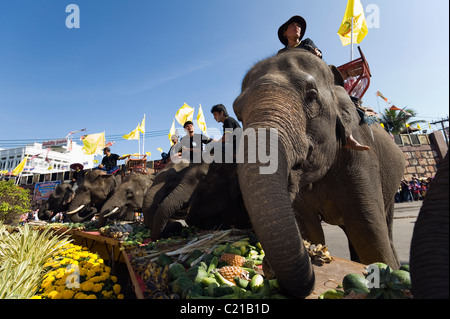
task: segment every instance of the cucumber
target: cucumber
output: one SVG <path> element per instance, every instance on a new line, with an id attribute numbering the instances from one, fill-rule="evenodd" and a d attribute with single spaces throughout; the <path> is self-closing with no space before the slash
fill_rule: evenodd
<path id="1" fill-rule="evenodd" d="M 216 279 L 215 278 L 205 277 L 202 280 L 202 284 L 205 286 L 210 287 L 208 286 L 212 283 L 217 283 L 215 284 L 219 285 Z"/>
<path id="2" fill-rule="evenodd" d="M 212 270 L 216 269 L 218 264 L 218 257 L 216 256 L 214 256 L 211 261 L 207 269 L 207 273 L 210 274 Z"/>
<path id="3" fill-rule="evenodd" d="M 249 244 L 248 240 L 244 240 L 246 239 L 235 242 L 230 246 L 234 247 L 239 248 L 243 246 L 248 246 Z"/>
<path id="4" fill-rule="evenodd" d="M 356 288 L 361 290 L 365 292 L 365 293 L 369 293 L 368 282 L 368 281 L 362 274 L 358 274 L 352 273 L 351 274 L 347 274 L 343 279 L 342 285 L 345 292 L 348 289 L 352 288 Z"/>
<path id="5" fill-rule="evenodd" d="M 247 289 L 248 285 L 249 287 L 250 281 L 243 279 L 237 276 L 234 277 L 234 283 L 235 281 L 236 285 L 242 288 Z"/>
<path id="6" fill-rule="evenodd" d="M 222 285 L 223 284 L 225 284 L 229 286 L 234 286 L 235 284 L 224 278 L 219 272 L 215 272 L 215 276 L 217 281 L 218 281 L 218 283 Z"/>

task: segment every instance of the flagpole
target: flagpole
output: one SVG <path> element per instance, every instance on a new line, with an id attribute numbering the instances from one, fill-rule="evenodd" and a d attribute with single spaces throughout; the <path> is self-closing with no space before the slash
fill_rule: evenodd
<path id="1" fill-rule="evenodd" d="M 381 110 L 379 104 L 378 95 L 376 95 L 377 99 L 376 97 L 378 106 L 379 114 L 381 114 Z"/>
<path id="2" fill-rule="evenodd" d="M 143 134 L 143 143 L 142 152 L 143 154 L 141 155 L 145 155 L 145 149 L 144 151 L 145 145 L 145 133 L 141 133 Z M 145 118 L 145 113 L 144 115 L 144 120 Z M 142 123 L 141 124 L 142 126 Z"/>
<path id="3" fill-rule="evenodd" d="M 351 60 L 349 61 L 353 61 L 353 30 L 354 18 L 352 15 L 351 26 Z"/>

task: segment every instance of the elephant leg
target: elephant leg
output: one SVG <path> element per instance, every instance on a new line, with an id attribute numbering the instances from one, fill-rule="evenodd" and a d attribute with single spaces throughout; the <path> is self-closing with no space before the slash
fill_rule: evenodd
<path id="1" fill-rule="evenodd" d="M 392 201 L 387 205 L 386 210 L 386 222 L 388 230 L 388 234 L 392 251 L 396 259 L 399 260 L 397 252 L 394 245 L 393 234 L 394 211 L 394 200 L 390 200 Z"/>
<path id="2" fill-rule="evenodd" d="M 339 226 L 344 232 L 346 234 L 348 242 L 348 246 L 350 255 L 350 259 L 353 261 L 357 262 L 361 262 L 361 261 L 356 251 L 351 242 L 348 238 L 348 235 L 345 229 L 345 226 Z"/>

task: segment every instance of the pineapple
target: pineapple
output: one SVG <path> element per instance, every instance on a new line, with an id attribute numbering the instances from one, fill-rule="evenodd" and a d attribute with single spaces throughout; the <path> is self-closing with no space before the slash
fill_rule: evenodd
<path id="1" fill-rule="evenodd" d="M 227 263 L 231 266 L 236 266 L 240 267 L 253 268 L 254 264 L 254 260 L 249 260 L 245 258 L 242 256 L 230 253 L 226 253 L 222 254 L 220 259 L 221 261 L 225 261 Z"/>
<path id="2" fill-rule="evenodd" d="M 243 279 L 249 280 L 249 272 L 237 266 L 225 266 L 219 269 L 218 270 L 218 271 L 222 277 L 231 282 L 235 284 L 234 279 L 235 276 L 239 277 Z"/>

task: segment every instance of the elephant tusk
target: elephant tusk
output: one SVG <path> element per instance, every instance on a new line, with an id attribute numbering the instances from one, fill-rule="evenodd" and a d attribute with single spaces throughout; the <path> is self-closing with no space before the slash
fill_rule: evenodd
<path id="1" fill-rule="evenodd" d="M 115 207 L 112 211 L 104 215 L 104 217 L 107 217 L 115 213 L 119 210 L 119 207 Z"/>
<path id="2" fill-rule="evenodd" d="M 78 208 L 72 211 L 66 213 L 67 215 L 71 215 L 76 213 L 83 209 L 85 206 L 86 205 L 80 205 Z"/>

